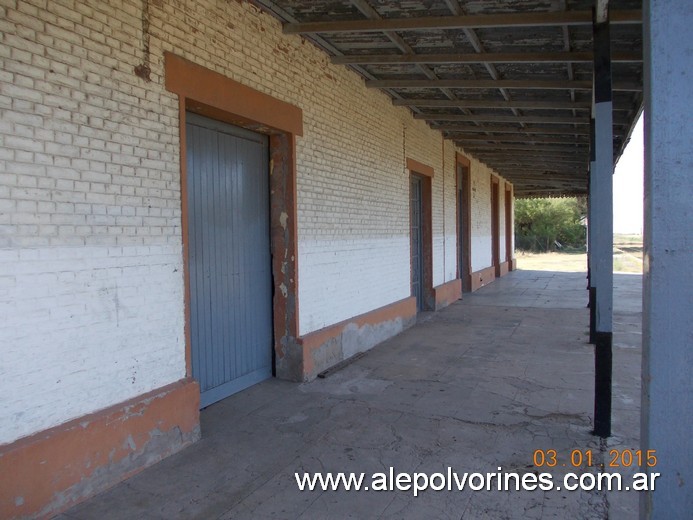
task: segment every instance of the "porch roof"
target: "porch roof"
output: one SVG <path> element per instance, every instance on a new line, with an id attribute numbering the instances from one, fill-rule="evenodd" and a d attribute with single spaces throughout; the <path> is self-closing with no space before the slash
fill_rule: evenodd
<path id="1" fill-rule="evenodd" d="M 429 0 L 253 0 L 257 4 L 283 21 L 285 33 L 303 35 L 328 52 L 333 63 L 348 66 L 364 77 L 367 87 L 386 91 L 395 105 L 409 107 L 415 115 L 513 183 L 516 196 L 587 194 L 592 96 L 592 0 L 487 0 L 481 1 Z M 643 73 L 641 0 L 609 0 L 612 62 L 614 158 L 619 160 L 642 107 Z"/>

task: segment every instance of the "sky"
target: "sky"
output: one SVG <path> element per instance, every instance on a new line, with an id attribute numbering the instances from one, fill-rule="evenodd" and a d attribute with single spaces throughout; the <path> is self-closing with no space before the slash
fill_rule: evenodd
<path id="1" fill-rule="evenodd" d="M 641 115 L 631 136 L 630 141 L 616 166 L 613 178 L 614 203 L 613 208 L 613 219 L 614 233 L 635 234 L 642 234 L 643 222 L 643 182 L 644 162 L 643 133 L 643 119 Z"/>

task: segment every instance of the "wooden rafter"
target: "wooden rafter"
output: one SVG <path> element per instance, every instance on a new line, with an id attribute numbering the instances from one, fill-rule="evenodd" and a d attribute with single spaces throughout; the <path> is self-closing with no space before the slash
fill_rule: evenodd
<path id="1" fill-rule="evenodd" d="M 581 142 L 587 143 L 589 140 L 584 136 L 555 136 L 525 135 L 512 135 L 508 134 L 494 135 L 477 135 L 461 134 L 453 132 L 444 132 L 444 136 L 463 142 L 510 142 L 533 143 L 547 143 L 570 144 Z"/>
<path id="2" fill-rule="evenodd" d="M 565 152 L 536 152 L 528 151 L 521 154 L 511 151 L 482 151 L 478 152 L 479 157 L 490 160 L 524 162 L 533 161 L 556 161 L 577 162 L 581 164 L 585 164 L 589 157 L 584 157 L 584 154 L 580 154 Z"/>
<path id="3" fill-rule="evenodd" d="M 474 13 L 467 12 L 463 0 L 442 0 L 449 13 L 438 11 L 441 16 L 420 16 L 429 4 L 426 0 L 391 1 L 386 4 L 375 0 L 335 0 L 315 3 L 310 0 L 251 0 L 281 18 L 287 33 L 302 33 L 328 53 L 333 64 L 346 65 L 362 75 L 368 87 L 380 89 L 394 99 L 392 104 L 410 108 L 415 119 L 426 121 L 429 126 L 515 183 L 516 194 L 584 193 L 587 183 L 589 115 L 594 57 L 591 50 L 592 14 L 588 11 L 569 11 L 567 0 L 554 0 L 544 13 L 522 2 L 479 1 Z M 621 25 L 613 43 L 612 62 L 620 63 L 614 70 L 614 144 L 621 151 L 642 101 L 642 43 L 638 25 L 643 23 L 640 9 L 610 12 L 611 25 Z M 628 10 L 630 3 L 620 0 L 612 2 Z M 554 35 L 551 45 L 545 41 L 549 32 Z M 502 31 L 495 28 L 517 28 Z"/>
<path id="4" fill-rule="evenodd" d="M 524 127 L 502 126 L 497 127 L 481 126 L 471 126 L 467 125 L 463 126 L 447 124 L 445 125 L 433 125 L 432 128 L 452 134 L 461 133 L 487 133 L 534 134 L 559 135 L 589 135 L 589 129 L 584 127 L 580 128 L 558 128 L 536 127 Z"/>
<path id="5" fill-rule="evenodd" d="M 368 32 L 401 31 L 431 29 L 495 28 L 518 27 L 575 26 L 590 26 L 592 22 L 592 11 L 564 11 L 560 12 L 540 12 L 474 15 L 373 19 L 289 23 L 284 25 L 284 34 L 323 34 L 343 32 Z M 610 24 L 642 24 L 642 10 L 629 10 L 610 12 Z"/>
<path id="6" fill-rule="evenodd" d="M 577 151 L 580 149 L 586 153 L 588 150 L 588 143 L 577 143 L 570 145 L 537 145 L 529 143 L 524 144 L 503 144 L 501 149 L 510 150 L 537 151 L 558 152 L 572 152 Z M 457 139 L 454 141 L 458 143 L 466 150 L 472 151 L 475 150 L 499 150 L 499 144 L 473 143 L 467 143 L 467 146 L 464 145 L 464 140 Z"/>
<path id="7" fill-rule="evenodd" d="M 495 165 L 500 165 L 504 167 L 521 168 L 529 167 L 534 168 L 544 168 L 549 167 L 565 169 L 573 169 L 581 171 L 587 171 L 587 161 L 562 161 L 557 159 L 555 160 L 542 160 L 538 158 L 528 158 L 532 161 L 521 162 L 516 159 L 508 159 L 506 160 L 486 157 L 481 159 L 485 162 L 491 163 Z"/>
<path id="8" fill-rule="evenodd" d="M 591 102 L 585 101 L 576 102 L 566 101 L 522 101 L 476 100 L 450 100 L 428 99 L 397 99 L 393 101 L 394 105 L 399 106 L 436 107 L 455 107 L 478 108 L 512 108 L 535 109 L 578 109 L 587 110 L 591 109 Z"/>
<path id="9" fill-rule="evenodd" d="M 506 123 L 513 122 L 533 124 L 540 124 L 544 123 L 551 124 L 569 124 L 590 125 L 590 120 L 589 115 L 570 117 L 529 116 L 497 115 L 476 114 L 471 116 L 456 114 L 443 114 L 422 113 L 414 115 L 415 119 L 425 120 L 432 123 L 445 121 L 450 122 L 493 122 Z"/>
<path id="10" fill-rule="evenodd" d="M 367 54 L 335 56 L 331 58 L 332 63 L 343 65 L 358 64 L 362 65 L 385 64 L 448 64 L 463 63 L 472 64 L 495 63 L 578 63 L 593 64 L 593 56 L 592 52 L 555 52 L 491 53 L 452 53 L 420 54 Z M 634 51 L 624 51 L 622 52 L 615 52 L 613 62 L 628 63 L 642 62 L 642 53 Z"/>
<path id="11" fill-rule="evenodd" d="M 366 86 L 370 88 L 434 88 L 483 89 L 498 88 L 521 89 L 536 89 L 559 90 L 565 89 L 584 90 L 592 90 L 592 80 L 545 80 L 541 79 L 525 80 L 464 80 L 450 79 L 444 80 L 440 79 L 434 80 L 398 80 L 366 80 Z M 642 91 L 642 85 L 635 82 L 616 82 L 613 87 L 613 91 Z"/>

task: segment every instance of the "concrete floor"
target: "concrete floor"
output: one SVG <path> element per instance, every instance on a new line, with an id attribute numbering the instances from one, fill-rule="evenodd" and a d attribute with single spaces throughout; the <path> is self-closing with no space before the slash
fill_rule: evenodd
<path id="1" fill-rule="evenodd" d="M 608 449 L 638 448 L 640 388 L 640 275 L 615 275 L 614 399 L 613 437 L 603 444 L 590 434 L 593 405 L 593 347 L 588 344 L 585 273 L 526 271 L 514 272 L 440 312 L 423 315 L 416 326 L 386 342 L 328 378 L 301 385 L 271 379 L 202 411 L 202 441 L 60 516 L 64 519 L 163 519 L 186 518 L 217 519 L 330 519 L 349 518 L 410 519 L 437 518 L 464 519 L 633 518 L 637 516 L 637 492 L 523 491 L 427 491 L 414 498 L 411 492 L 298 491 L 293 472 L 388 472 L 445 472 L 448 466 L 457 472 L 532 472 L 534 449 L 556 449 L 560 463 L 568 461 L 572 449 L 592 449 L 597 463 L 608 458 Z M 569 469 L 560 466 L 551 470 L 555 481 Z M 597 470 L 581 468 L 576 473 Z"/>

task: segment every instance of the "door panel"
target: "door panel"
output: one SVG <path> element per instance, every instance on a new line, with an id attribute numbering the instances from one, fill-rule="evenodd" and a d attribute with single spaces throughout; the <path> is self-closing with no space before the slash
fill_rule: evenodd
<path id="1" fill-rule="evenodd" d="M 412 175 L 410 187 L 410 225 L 411 247 L 411 277 L 412 295 L 416 297 L 417 305 L 417 310 L 422 311 L 424 306 L 423 297 L 423 226 L 422 179 Z"/>
<path id="2" fill-rule="evenodd" d="M 190 286 L 190 320 L 193 376 L 201 385 L 201 408 L 271 376 L 272 330 L 272 284 L 269 229 L 268 141 L 265 136 L 191 114 L 186 115 L 186 133 L 188 225 L 188 267 Z"/>
<path id="3" fill-rule="evenodd" d="M 492 179 L 491 213 L 492 231 L 492 264 L 495 269 L 496 276 L 500 276 L 500 246 L 499 209 L 499 185 L 497 180 Z"/>
<path id="4" fill-rule="evenodd" d="M 471 218 L 471 204 L 469 170 L 468 167 L 458 164 L 457 179 L 458 193 L 457 191 L 458 217 L 458 270 L 463 292 L 467 292 L 471 291 L 471 268 L 470 264 L 471 246 L 470 230 Z"/>

